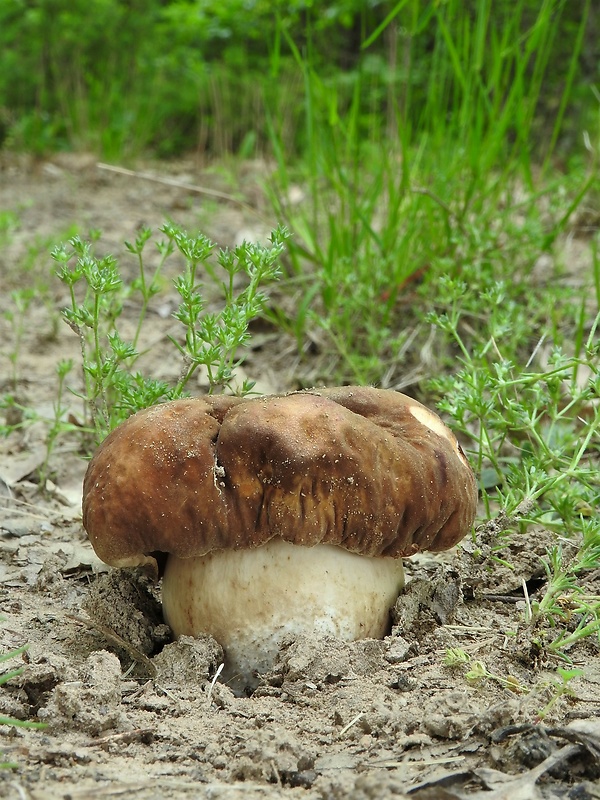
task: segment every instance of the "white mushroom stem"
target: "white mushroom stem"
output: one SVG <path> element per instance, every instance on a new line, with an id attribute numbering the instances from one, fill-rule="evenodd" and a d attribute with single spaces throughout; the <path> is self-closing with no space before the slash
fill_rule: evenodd
<path id="1" fill-rule="evenodd" d="M 337 637 L 347 641 L 366 638 L 382 638 L 388 630 L 390 622 L 389 612 L 403 586 L 404 579 L 402 559 L 361 556 L 332 545 L 309 547 L 296 546 L 276 538 L 255 549 L 232 551 L 216 551 L 202 557 L 183 559 L 172 556 L 168 557 L 163 583 L 163 607 L 165 618 L 176 636 L 209 633 L 223 646 L 226 654 L 224 679 L 236 692 L 257 685 L 257 675 L 271 669 L 285 635 L 312 634 Z"/>

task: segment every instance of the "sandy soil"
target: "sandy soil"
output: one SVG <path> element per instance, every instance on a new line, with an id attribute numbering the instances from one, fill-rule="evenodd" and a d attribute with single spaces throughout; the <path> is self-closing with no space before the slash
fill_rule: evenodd
<path id="1" fill-rule="evenodd" d="M 18 218 L 0 248 L 0 393 L 9 392 L 15 360 L 18 400 L 37 415 L 0 442 L 0 654 L 28 643 L 30 649 L 2 666 L 24 670 L 0 689 L 0 715 L 47 722 L 44 731 L 0 725 L 0 753 L 17 768 L 0 770 L 0 797 L 20 799 L 121 797 L 150 798 L 298 798 L 318 800 L 398 798 L 520 800 L 563 797 L 581 800 L 600 797 L 600 649 L 595 638 L 569 652 L 574 665 L 584 673 L 570 683 L 570 695 L 556 696 L 557 665 L 535 642 L 542 633 L 524 625 L 523 579 L 533 596 L 544 588 L 542 560 L 550 536 L 543 529 L 517 536 L 501 555 L 513 568 L 493 567 L 468 546 L 443 557 L 421 556 L 406 562 L 407 586 L 392 611 L 393 626 L 387 638 L 353 643 L 305 638 L 290 641 L 251 697 L 235 697 L 226 684 L 212 682 L 223 655 L 212 639 L 171 641 L 154 592 L 142 578 L 108 570 L 95 557 L 81 525 L 81 484 L 86 465 L 74 436 L 60 436 L 49 460 L 49 480 L 40 488 L 37 476 L 46 459 L 46 429 L 56 391 L 55 365 L 60 358 L 78 358 L 78 340 L 57 315 L 66 298 L 63 288 L 52 276 L 46 245 L 77 229 L 101 228 L 105 248 L 123 257 L 124 269 L 136 268 L 121 246 L 142 223 L 156 228 L 166 217 L 202 230 L 222 245 L 265 234 L 268 227 L 256 179 L 262 165 L 250 165 L 238 174 L 240 196 L 259 212 L 188 190 L 98 170 L 90 157 L 64 157 L 40 164 L 7 160 L 0 168 L 0 212 L 17 211 Z M 257 331 L 258 345 L 247 354 L 246 370 L 264 391 L 281 391 L 298 385 L 293 343 L 275 331 Z M 145 365 L 159 377 L 172 377 L 176 367 L 165 356 L 173 299 L 168 285 L 153 310 L 151 346 Z M 231 186 L 221 172 L 199 170 L 192 163 L 147 168 L 184 183 L 230 193 Z M 38 286 L 38 298 L 27 310 L 17 359 L 9 291 L 29 285 Z M 589 593 L 600 594 L 599 569 L 585 580 Z M 469 661 L 446 664 L 450 649 L 461 649 Z M 486 666 L 488 678 L 467 679 L 480 662 Z M 14 421 L 20 412 L 5 408 L 4 415 Z M 72 414 L 77 419 L 79 402 L 74 396 Z"/>

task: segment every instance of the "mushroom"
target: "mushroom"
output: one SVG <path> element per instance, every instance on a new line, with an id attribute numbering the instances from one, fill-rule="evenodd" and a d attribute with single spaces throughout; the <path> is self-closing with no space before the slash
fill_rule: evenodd
<path id="1" fill-rule="evenodd" d="M 220 396 L 176 400 L 140 411 L 115 429 L 100 446 L 88 466 L 83 488 L 83 522 L 97 555 L 114 567 L 147 566 L 164 569 L 162 591 L 164 617 L 176 636 L 210 633 L 226 650 L 225 678 L 239 691 L 256 684 L 256 675 L 272 667 L 284 635 L 314 632 L 350 640 L 383 637 L 390 627 L 389 611 L 404 584 L 402 558 L 423 550 L 442 551 L 454 545 L 467 533 L 475 516 L 477 493 L 474 475 L 457 440 L 439 417 L 415 400 L 397 392 L 364 387 L 340 387 L 249 399 Z"/>

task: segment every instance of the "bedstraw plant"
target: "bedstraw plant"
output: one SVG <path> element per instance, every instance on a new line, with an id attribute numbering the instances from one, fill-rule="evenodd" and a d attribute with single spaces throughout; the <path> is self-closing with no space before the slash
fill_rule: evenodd
<path id="1" fill-rule="evenodd" d="M 77 236 L 52 251 L 57 276 L 69 288 L 70 302 L 63 312 L 65 320 L 80 339 L 84 388 L 82 394 L 86 422 L 93 428 L 96 440 L 100 441 L 119 423 L 137 410 L 159 402 L 183 396 L 193 375 L 200 366 L 206 367 L 210 392 L 230 388 L 240 361 L 238 351 L 249 340 L 249 324 L 262 310 L 265 300 L 261 287 L 279 277 L 279 261 L 289 234 L 285 228 L 279 227 L 272 233 L 269 246 L 245 242 L 231 250 L 219 250 L 213 263 L 215 244 L 202 234 L 191 235 L 169 222 L 160 229 L 165 238 L 156 243 L 160 259 L 150 276 L 146 271 L 144 251 L 152 232 L 144 228 L 127 248 L 137 259 L 138 277 L 129 283 L 125 281 L 116 259 L 111 255 L 97 257 L 94 252 L 95 233 L 89 242 Z M 184 258 L 185 267 L 173 282 L 181 300 L 173 316 L 181 324 L 180 333 L 167 335 L 181 362 L 180 377 L 172 384 L 145 375 L 134 368 L 141 354 L 140 341 L 151 299 L 159 290 L 161 272 L 166 261 L 176 253 Z M 138 301 L 138 316 L 133 338 L 128 342 L 119 331 L 125 299 Z M 208 310 L 201 283 L 207 276 L 221 286 L 223 305 L 218 311 Z M 239 391 L 244 395 L 252 390 L 252 384 L 246 380 Z"/>
<path id="2" fill-rule="evenodd" d="M 512 524 L 500 525 L 491 540 L 490 563 L 509 560 L 508 546 L 513 537 L 522 535 L 535 524 L 553 533 L 556 540 L 543 561 L 547 581 L 538 596 L 526 599 L 525 619 L 541 646 L 567 660 L 569 648 L 584 638 L 600 632 L 600 596 L 586 588 L 586 577 L 600 566 L 600 524 L 597 514 L 600 498 L 599 460 L 600 452 L 600 313 L 591 311 L 589 297 L 583 300 L 564 342 L 558 330 L 549 330 L 534 346 L 525 362 L 519 361 L 525 339 L 520 334 L 527 309 L 507 300 L 507 288 L 498 282 L 482 297 L 475 297 L 473 289 L 458 280 L 440 280 L 437 302 L 445 311 L 432 311 L 425 317 L 454 344 L 453 354 L 459 365 L 457 372 L 429 381 L 429 388 L 438 399 L 439 410 L 453 418 L 452 428 L 469 443 L 470 456 L 479 477 L 486 518 L 512 520 Z M 562 308 L 562 325 L 568 328 L 566 310 Z M 482 323 L 482 301 L 487 309 Z M 596 297 L 596 308 L 600 310 L 600 296 Z M 478 323 L 471 316 L 476 309 Z"/>

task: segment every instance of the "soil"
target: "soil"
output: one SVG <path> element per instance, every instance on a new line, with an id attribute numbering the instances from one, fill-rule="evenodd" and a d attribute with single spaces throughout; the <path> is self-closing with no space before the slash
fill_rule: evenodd
<path id="1" fill-rule="evenodd" d="M 232 171 L 202 169 L 192 162 L 146 166 L 140 171 L 245 199 L 247 207 L 193 190 L 102 170 L 87 156 L 62 156 L 41 163 L 7 158 L 0 166 L 0 213 L 17 212 L 0 252 L 1 393 L 12 392 L 26 412 L 12 406 L 3 412 L 9 422 L 22 421 L 0 444 L 0 655 L 28 643 L 27 651 L 4 662 L 3 668 L 23 670 L 0 688 L 0 716 L 46 722 L 43 731 L 0 724 L 0 754 L 16 767 L 0 770 L 0 797 L 16 799 L 121 797 L 149 798 L 295 798 L 318 800 L 398 798 L 520 800 L 540 798 L 600 798 L 600 646 L 593 636 L 570 651 L 572 665 L 551 656 L 538 642 L 546 634 L 525 624 L 524 580 L 533 599 L 544 589 L 543 557 L 551 537 L 542 529 L 509 537 L 501 555 L 510 569 L 486 559 L 484 528 L 479 550 L 466 546 L 441 556 L 421 555 L 406 561 L 407 585 L 393 609 L 391 633 L 384 639 L 348 643 L 304 637 L 286 642 L 271 673 L 264 675 L 252 696 L 237 696 L 217 679 L 223 651 L 210 637 L 174 641 L 161 617 L 159 595 L 145 576 L 106 568 L 94 555 L 81 523 L 81 485 L 86 466 L 77 436 L 60 434 L 46 464 L 46 436 L 56 394 L 56 362 L 78 356 L 78 339 L 58 316 L 67 299 L 64 288 L 52 276 L 48 247 L 74 231 L 103 230 L 101 246 L 118 255 L 125 270 L 135 271 L 135 260 L 122 249 L 142 224 L 156 228 L 168 217 L 191 229 L 198 227 L 222 246 L 266 235 L 269 225 L 259 183 L 265 164 L 249 164 Z M 298 361 L 293 340 L 266 326 L 254 331 L 257 344 L 248 352 L 245 369 L 265 393 L 295 388 L 310 378 L 310 365 Z M 175 292 L 166 285 L 154 305 L 144 367 L 160 378 L 172 378 L 178 369 L 168 351 Z M 9 292 L 36 285 L 36 300 L 27 308 L 18 354 Z M 581 669 L 562 695 L 558 690 L 558 666 Z M 600 595 L 600 569 L 585 582 L 591 594 Z M 81 416 L 78 398 L 69 396 L 74 425 Z M 75 372 L 69 384 L 78 389 Z"/>

